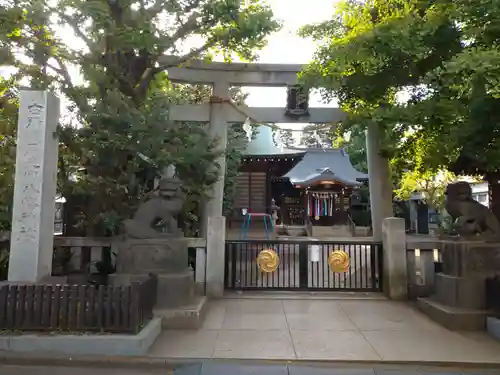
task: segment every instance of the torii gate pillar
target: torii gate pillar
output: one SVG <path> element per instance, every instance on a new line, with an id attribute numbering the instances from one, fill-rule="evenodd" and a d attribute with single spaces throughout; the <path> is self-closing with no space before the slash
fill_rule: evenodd
<path id="1" fill-rule="evenodd" d="M 366 147 L 368 170 L 372 228 L 373 232 L 373 239 L 376 241 L 382 241 L 382 223 L 384 218 L 393 217 L 392 198 L 392 186 L 390 176 L 389 161 L 380 154 L 380 130 L 377 124 L 373 123 L 368 126 L 366 133 Z"/>
<path id="2" fill-rule="evenodd" d="M 216 143 L 216 151 L 222 153 L 216 160 L 217 164 L 220 166 L 218 170 L 218 180 L 212 185 L 208 200 L 204 206 L 204 221 L 202 227 L 204 231 L 206 230 L 207 220 L 208 217 L 214 217 L 223 216 L 223 203 L 226 165 L 226 157 L 225 153 L 227 144 L 227 128 L 228 126 L 226 112 L 227 103 L 211 103 L 209 135 Z M 226 82 L 215 82 L 213 85 L 213 96 L 225 100 L 230 100 L 230 85 Z"/>
<path id="3" fill-rule="evenodd" d="M 218 171 L 218 178 L 211 188 L 208 199 L 203 208 L 202 223 L 202 231 L 207 241 L 206 276 L 206 290 L 208 295 L 216 297 L 221 297 L 224 292 L 224 277 L 225 235 L 226 223 L 223 214 L 223 205 L 226 165 L 227 128 L 226 103 L 211 103 L 210 118 L 209 135 L 216 143 L 216 151 L 221 152 L 221 154 L 216 161 L 219 166 Z M 218 81 L 213 84 L 213 96 L 219 98 L 223 101 L 230 99 L 230 86 L 228 82 L 222 82 Z"/>

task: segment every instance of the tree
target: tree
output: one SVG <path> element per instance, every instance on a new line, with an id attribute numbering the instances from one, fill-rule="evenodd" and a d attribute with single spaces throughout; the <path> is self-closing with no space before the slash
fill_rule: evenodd
<path id="1" fill-rule="evenodd" d="M 11 79 L 0 78 L 0 238 L 1 232 L 10 230 L 12 201 L 14 182 L 15 153 L 16 141 L 17 113 L 18 109 L 17 93 L 14 86 L 14 81 Z"/>
<path id="2" fill-rule="evenodd" d="M 380 126 L 384 131 L 385 137 L 382 141 L 384 155 L 392 159 L 393 164 L 398 170 L 408 169 L 422 174 L 429 170 L 434 173 L 443 169 L 477 168 L 486 172 L 498 170 L 500 164 L 499 151 L 500 109 L 498 105 L 500 74 L 498 67 L 500 52 L 497 46 L 500 39 L 500 30 L 497 26 L 500 11 L 493 0 L 472 1 L 468 0 L 450 1 L 411 1 L 383 0 L 363 2 L 347 1 L 342 3 L 331 21 L 306 27 L 302 34 L 312 36 L 321 42 L 314 59 L 305 71 L 304 80 L 311 86 L 324 86 L 323 95 L 326 99 L 336 96 L 342 107 L 349 115 L 343 126 L 349 128 L 354 124 L 364 126 Z M 402 93 L 408 100 L 401 100 Z"/>
<path id="3" fill-rule="evenodd" d="M 366 138 L 364 128 L 359 125 L 354 125 L 350 127 L 348 132 L 344 133 L 342 128 L 338 127 L 336 134 L 336 138 L 334 139 L 333 146 L 337 148 L 343 148 L 345 152 L 349 155 L 351 163 L 358 171 L 368 172 L 366 150 Z"/>
<path id="4" fill-rule="evenodd" d="M 303 129 L 300 141 L 300 145 L 309 148 L 317 148 L 330 147 L 332 143 L 331 136 L 330 132 L 324 129 L 324 124 L 307 124 Z"/>
<path id="5" fill-rule="evenodd" d="M 257 0 L 242 2 L 238 0 L 169 0 L 165 1 L 113 0 L 61 0 L 46 2 L 41 0 L 28 7 L 28 2 L 5 2 L 0 18 L 11 21 L 1 27 L 0 44 L 8 50 L 9 61 L 23 76 L 31 78 L 33 85 L 59 90 L 70 102 L 75 121 L 81 128 L 61 128 L 59 137 L 68 153 L 60 161 L 60 172 L 72 177 L 75 182 L 63 177 L 60 188 L 65 196 L 86 194 L 87 200 L 78 204 L 81 210 L 80 221 L 88 235 L 107 235 L 116 233 L 123 218 L 129 216 L 150 186 L 151 179 L 169 164 L 175 164 L 189 197 L 200 197 L 215 180 L 214 162 L 217 155 L 201 124 L 168 123 L 168 105 L 182 101 L 196 102 L 196 93 L 191 91 L 172 87 L 163 71 L 169 67 L 180 65 L 194 58 L 208 58 L 215 52 L 223 54 L 227 60 L 235 56 L 248 60 L 254 58 L 254 51 L 265 44 L 265 36 L 279 28 L 269 8 Z M 197 36 L 201 43 L 182 54 L 178 49 Z M 57 25 L 63 25 L 74 33 L 74 39 L 64 40 Z M 69 67 L 78 67 L 82 77 L 71 76 Z M 21 50 L 24 58 L 18 58 L 14 52 Z"/>
<path id="6" fill-rule="evenodd" d="M 420 173 L 417 171 L 408 171 L 403 174 L 399 188 L 395 191 L 396 197 L 402 200 L 409 200 L 415 192 L 419 192 L 423 193 L 428 205 L 434 208 L 439 212 L 444 208 L 446 186 L 450 183 L 456 181 L 457 177 L 452 173 L 448 171 L 440 171 L 436 174 L 431 171 Z"/>

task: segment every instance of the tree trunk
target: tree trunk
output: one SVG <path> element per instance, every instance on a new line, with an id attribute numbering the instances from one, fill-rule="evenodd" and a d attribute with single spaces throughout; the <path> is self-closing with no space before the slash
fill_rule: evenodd
<path id="1" fill-rule="evenodd" d="M 485 175 L 488 184 L 489 202 L 489 206 L 498 220 L 500 221 L 500 172 L 492 172 Z"/>

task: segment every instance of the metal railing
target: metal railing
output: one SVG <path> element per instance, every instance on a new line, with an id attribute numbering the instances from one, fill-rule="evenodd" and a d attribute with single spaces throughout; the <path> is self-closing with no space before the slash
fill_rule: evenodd
<path id="1" fill-rule="evenodd" d="M 356 225 L 352 219 L 353 218 L 349 215 L 351 214 L 347 214 L 347 223 L 349 231 L 354 238 L 356 235 Z"/>
<path id="2" fill-rule="evenodd" d="M 335 290 L 348 291 L 363 291 L 370 292 L 382 290 L 382 245 L 373 241 L 367 242 L 352 241 L 348 242 L 297 240 L 273 241 L 246 240 L 248 241 L 226 241 L 225 289 L 248 290 L 290 290 L 331 291 Z M 278 256 L 278 268 L 273 272 L 262 272 L 257 263 L 258 254 L 264 249 L 272 249 Z M 346 252 L 349 258 L 349 265 L 345 272 L 332 272 L 329 263 L 329 257 L 332 252 L 337 250 Z"/>

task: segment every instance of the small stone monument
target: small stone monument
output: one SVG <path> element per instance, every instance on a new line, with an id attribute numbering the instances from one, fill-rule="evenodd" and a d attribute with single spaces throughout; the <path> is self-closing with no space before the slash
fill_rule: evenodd
<path id="1" fill-rule="evenodd" d="M 148 195 L 145 200 L 139 206 L 133 218 L 124 222 L 126 237 L 118 250 L 116 264 L 117 272 L 114 278 L 114 283 L 119 283 L 142 280 L 152 274 L 158 275 L 158 288 L 157 307 L 161 309 L 177 307 L 187 302 L 194 294 L 194 274 L 188 263 L 188 243 L 182 232 L 178 227 L 176 217 L 182 208 L 184 200 L 181 188 L 181 181 L 175 177 L 175 170 L 172 166 L 168 172 L 159 182 L 157 189 Z"/>
<path id="2" fill-rule="evenodd" d="M 58 142 L 57 129 L 60 106 L 59 99 L 50 92 L 27 89 L 21 89 L 20 94 L 19 117 L 17 132 L 17 139 L 15 181 L 13 201 L 12 226 L 10 241 L 10 252 L 8 278 L 9 282 L 38 282 L 51 276 L 52 267 L 55 201 L 57 186 L 57 178 Z"/>
<path id="3" fill-rule="evenodd" d="M 473 200 L 470 185 L 466 182 L 456 182 L 448 186 L 446 192 L 446 209 L 454 221 L 452 232 L 441 238 L 442 272 L 436 274 L 434 294 L 428 298 L 420 298 L 418 302 L 419 308 L 436 321 L 452 330 L 484 330 L 486 325 L 486 280 L 500 274 L 500 225 L 490 209 Z"/>

